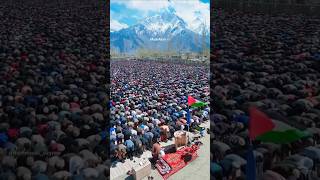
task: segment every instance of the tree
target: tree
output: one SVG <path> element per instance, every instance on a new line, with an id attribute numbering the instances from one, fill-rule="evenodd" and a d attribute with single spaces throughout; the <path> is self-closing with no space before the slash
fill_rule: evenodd
<path id="1" fill-rule="evenodd" d="M 112 49 L 111 47 L 110 52 L 111 57 L 120 57 L 120 53 L 117 49 L 113 48 Z"/>
<path id="2" fill-rule="evenodd" d="M 136 51 L 136 56 L 140 58 L 145 58 L 147 53 L 147 51 L 143 48 L 141 48 Z"/>

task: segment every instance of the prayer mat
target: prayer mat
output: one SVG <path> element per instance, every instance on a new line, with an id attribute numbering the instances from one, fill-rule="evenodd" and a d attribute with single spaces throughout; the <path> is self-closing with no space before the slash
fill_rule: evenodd
<path id="1" fill-rule="evenodd" d="M 198 156 L 197 151 L 199 148 L 199 146 L 195 145 L 190 146 L 192 147 L 183 147 L 182 149 L 178 150 L 174 153 L 172 153 L 166 154 L 157 161 L 156 166 L 159 172 L 162 176 L 164 180 L 168 179 L 169 177 L 180 170 L 184 167 L 190 162 L 191 162 L 197 158 Z M 191 156 L 191 160 L 187 162 L 185 162 L 184 157 L 188 154 L 192 155 Z"/>

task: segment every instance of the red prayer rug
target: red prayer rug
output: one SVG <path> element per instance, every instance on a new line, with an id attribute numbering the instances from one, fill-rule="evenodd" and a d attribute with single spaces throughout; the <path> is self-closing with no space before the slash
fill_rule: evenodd
<path id="1" fill-rule="evenodd" d="M 191 162 L 197 158 L 198 156 L 197 151 L 199 148 L 199 146 L 195 145 L 190 146 L 192 147 L 183 147 L 182 149 L 178 150 L 174 153 L 165 154 L 159 161 L 158 159 L 156 166 L 159 172 L 162 176 L 164 180 L 168 179 L 170 176 L 177 172 L 184 167 L 190 162 Z M 184 161 L 184 158 L 186 154 L 190 154 L 191 156 L 191 160 L 187 162 Z"/>

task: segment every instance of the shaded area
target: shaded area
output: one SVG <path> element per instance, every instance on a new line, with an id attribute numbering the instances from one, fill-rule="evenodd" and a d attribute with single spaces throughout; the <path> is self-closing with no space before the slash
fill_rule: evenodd
<path id="1" fill-rule="evenodd" d="M 74 0 L 60 1 L 39 0 L 25 1 L 0 1 L 0 16 L 1 20 L 0 29 L 0 94 L 0 178 L 5 179 L 46 179 L 50 178 L 61 179 L 73 178 L 88 179 L 107 179 L 108 175 L 107 156 L 108 152 L 106 131 L 107 119 L 107 110 L 106 103 L 108 99 L 105 85 L 107 81 L 106 77 L 105 38 L 105 3 L 97 1 Z"/>
<path id="2" fill-rule="evenodd" d="M 320 48 L 319 43 L 320 19 L 301 15 L 277 15 L 257 13 L 249 13 L 238 11 L 217 10 L 213 12 L 214 32 L 215 40 L 211 63 L 211 92 L 213 103 L 211 118 L 212 142 L 220 141 L 211 150 L 211 160 L 215 163 L 214 170 L 214 175 L 217 179 L 230 176 L 245 178 L 245 164 L 241 159 L 245 159 L 248 148 L 248 123 L 250 119 L 248 112 L 249 106 L 256 106 L 271 118 L 282 123 L 281 127 L 291 127 L 312 135 L 307 137 L 300 136 L 290 143 L 281 144 L 253 142 L 257 174 L 260 178 L 269 170 L 275 171 L 286 179 L 291 178 L 302 178 L 309 176 L 314 179 L 320 176 L 316 168 L 320 165 L 314 155 L 303 153 L 307 147 L 312 146 L 318 149 L 319 137 L 319 102 L 320 92 L 319 85 L 320 74 L 319 69 L 320 65 L 319 58 Z M 230 154 L 238 158 L 230 159 L 226 158 Z M 311 165 L 302 162 L 312 162 Z"/>

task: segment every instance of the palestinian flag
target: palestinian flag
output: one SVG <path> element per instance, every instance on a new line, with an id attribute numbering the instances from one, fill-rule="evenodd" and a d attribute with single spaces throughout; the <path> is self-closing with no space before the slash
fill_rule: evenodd
<path id="1" fill-rule="evenodd" d="M 193 107 L 202 107 L 207 105 L 208 104 L 201 101 L 196 100 L 196 99 L 191 96 L 188 96 L 188 106 Z"/>
<path id="2" fill-rule="evenodd" d="M 307 133 L 299 130 L 293 129 L 287 129 L 289 130 L 279 131 L 271 131 L 266 133 L 262 135 L 257 137 L 256 139 L 261 141 L 264 142 L 270 142 L 278 144 L 286 144 L 294 142 L 298 140 L 310 136 Z"/>
<path id="3" fill-rule="evenodd" d="M 254 107 L 250 107 L 249 111 L 250 115 L 249 126 L 249 136 L 251 140 L 254 140 L 256 137 L 265 133 L 272 130 L 275 126 L 271 119 L 266 115 L 262 112 L 258 110 L 258 109 Z"/>
<path id="4" fill-rule="evenodd" d="M 299 130 L 280 121 L 272 120 L 266 115 L 265 114 L 254 107 L 251 107 L 250 110 L 249 131 L 249 136 L 251 140 L 258 140 L 263 142 L 267 142 L 281 144 L 285 144 L 293 142 L 305 137 L 309 137 L 309 134 L 305 132 Z"/>
<path id="5" fill-rule="evenodd" d="M 310 135 L 310 133 L 303 131 L 300 130 L 296 128 L 282 122 L 281 121 L 273 120 L 275 126 L 272 130 L 272 131 L 267 132 L 257 137 L 256 139 L 263 142 L 267 142 L 279 144 L 286 144 L 294 142 L 303 138 L 309 137 Z"/>

